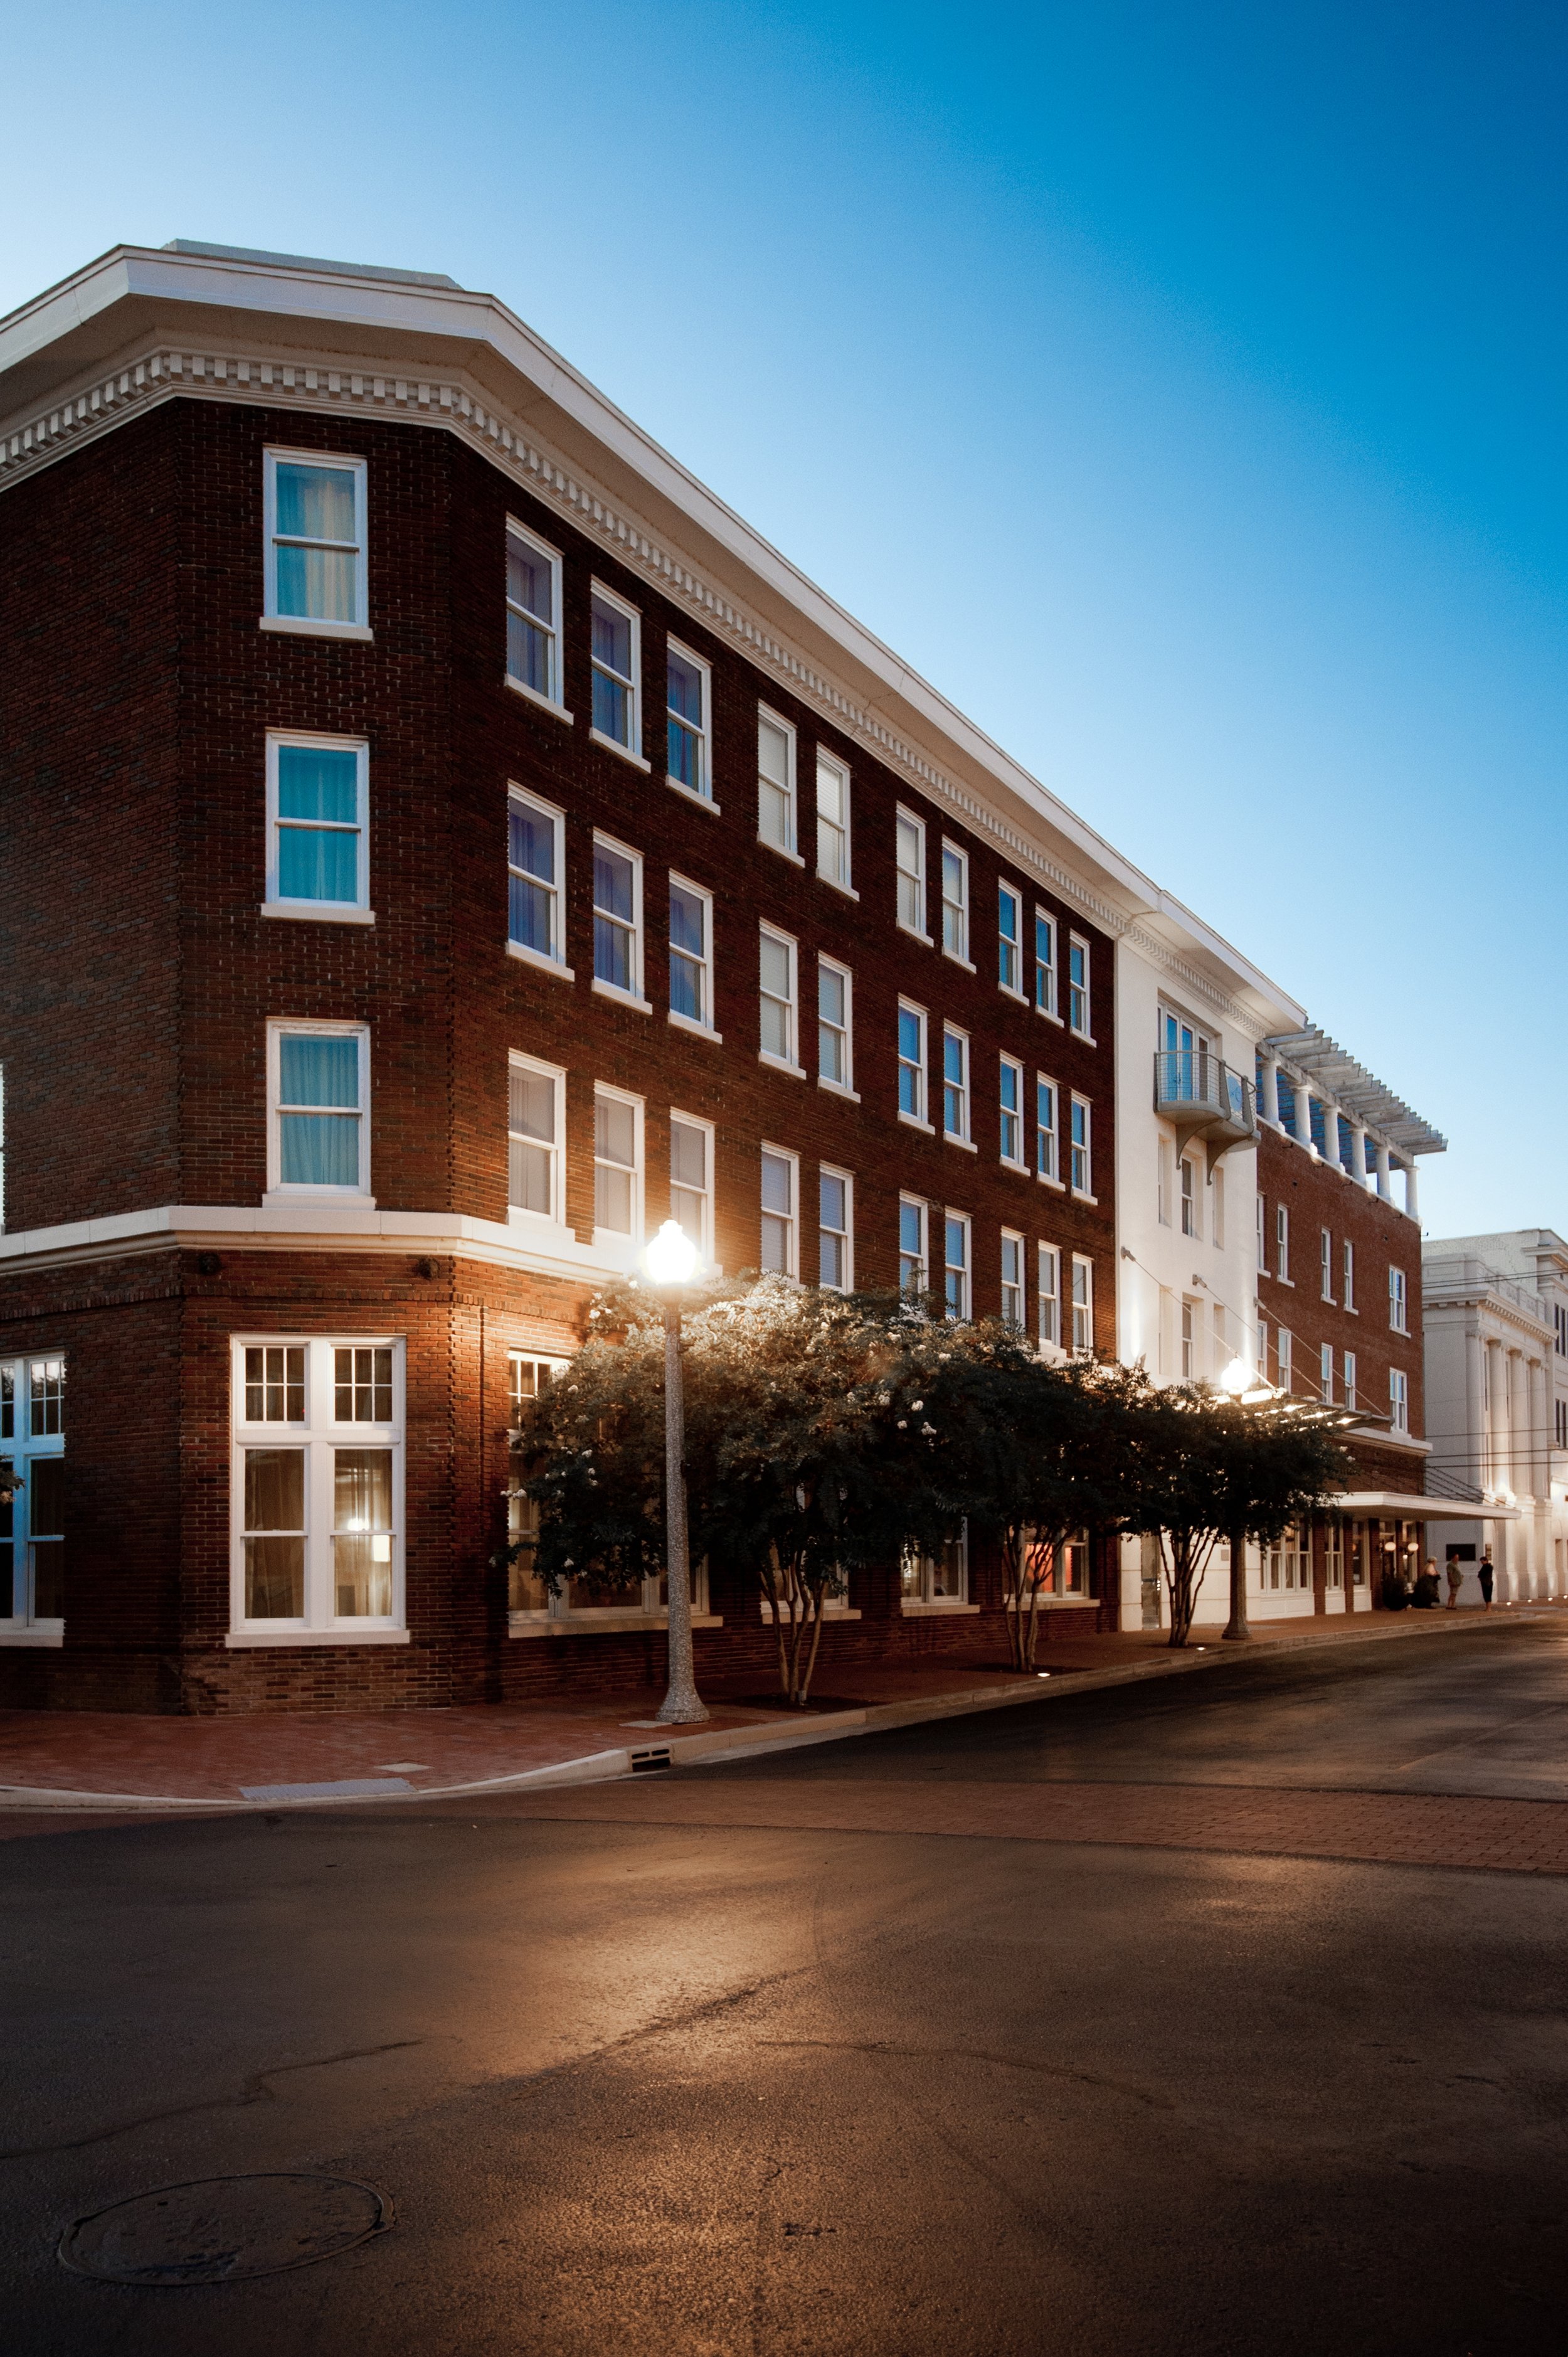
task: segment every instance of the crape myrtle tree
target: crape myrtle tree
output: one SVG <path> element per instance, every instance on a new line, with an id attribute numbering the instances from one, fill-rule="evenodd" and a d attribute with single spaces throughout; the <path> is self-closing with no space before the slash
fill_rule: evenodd
<path id="1" fill-rule="evenodd" d="M 1200 1383 L 1147 1389 L 1128 1420 L 1126 1477 L 1129 1498 L 1123 1526 L 1157 1536 L 1169 1606 L 1171 1647 L 1186 1646 L 1206 1569 L 1219 1541 L 1274 1544 L 1292 1524 L 1329 1506 L 1349 1479 L 1350 1461 L 1337 1436 L 1345 1419 L 1335 1410 L 1283 1400 L 1251 1408 Z"/>

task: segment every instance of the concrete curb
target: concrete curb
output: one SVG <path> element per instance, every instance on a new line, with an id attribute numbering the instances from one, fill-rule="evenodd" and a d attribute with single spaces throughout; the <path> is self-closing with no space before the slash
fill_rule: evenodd
<path id="1" fill-rule="evenodd" d="M 854 1736 L 1062 1698 L 1069 1695 L 1186 1674 L 1282 1654 L 1359 1643 L 1393 1643 L 1419 1637 L 1501 1629 L 1545 1615 L 1528 1607 L 1503 1614 L 1434 1615 L 1387 1638 L 1375 1629 L 1346 1627 L 1262 1641 L 1255 1648 L 1207 1639 L 1190 1651 L 1101 1669 L 1036 1673 L 1033 1680 L 1021 1675 L 1004 1690 L 965 1688 L 945 1695 L 854 1708 L 787 1727 L 777 1721 L 599 1752 L 509 1775 L 348 1800 L 328 1796 L 254 1803 L 239 1798 L 188 1798 L 0 1785 L 0 1809 L 52 1809 L 63 1812 L 273 1813 L 284 1810 L 413 1804 L 434 1799 L 472 1798 L 617 1780 L 687 1765 L 715 1764 L 821 1745 Z"/>

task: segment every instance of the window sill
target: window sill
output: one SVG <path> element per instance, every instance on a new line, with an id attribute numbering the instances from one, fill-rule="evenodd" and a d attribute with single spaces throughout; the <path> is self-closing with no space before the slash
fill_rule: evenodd
<path id="1" fill-rule="evenodd" d="M 299 1187 L 295 1188 L 270 1188 L 263 1195 L 261 1206 L 263 1210 L 277 1210 L 292 1206 L 333 1205 L 353 1208 L 369 1212 L 376 1210 L 376 1199 L 371 1195 L 349 1189 L 317 1189 Z"/>
<path id="2" fill-rule="evenodd" d="M 670 789 L 685 800 L 716 816 L 721 813 L 721 807 L 708 795 L 695 791 L 667 773 L 666 782 Z"/>
<path id="3" fill-rule="evenodd" d="M 805 1068 L 778 1057 L 765 1050 L 758 1050 L 757 1060 L 767 1068 L 804 1080 L 808 1077 Z"/>
<path id="4" fill-rule="evenodd" d="M 508 1205 L 507 1225 L 513 1233 L 532 1237 L 543 1243 L 569 1243 L 575 1245 L 577 1241 L 575 1230 L 559 1222 L 518 1206 Z"/>
<path id="5" fill-rule="evenodd" d="M 1095 1049 L 1098 1044 L 1092 1034 L 1072 1028 L 1070 1035 L 1089 1048 Z"/>
<path id="6" fill-rule="evenodd" d="M 607 983 L 595 975 L 591 985 L 592 993 L 604 996 L 617 1004 L 648 1014 L 653 1012 L 651 1003 L 640 996 Z"/>
<path id="7" fill-rule="evenodd" d="M 290 635 L 373 644 L 374 633 L 369 626 L 332 621 L 315 620 L 303 618 L 264 616 L 259 619 L 258 627 L 263 631 Z"/>
<path id="8" fill-rule="evenodd" d="M 1035 1011 L 1039 1017 L 1059 1028 L 1066 1028 L 1064 1019 L 1053 1009 L 1039 1006 L 1037 1000 L 1035 1004 Z"/>
<path id="9" fill-rule="evenodd" d="M 850 900 L 858 904 L 860 898 L 858 891 L 851 886 L 827 876 L 819 868 L 817 872 L 818 879 L 823 882 L 825 886 Z"/>
<path id="10" fill-rule="evenodd" d="M 824 1600 L 821 1616 L 823 1622 L 858 1621 L 863 1618 L 861 1609 L 831 1600 Z M 772 1612 L 767 1597 L 758 1597 L 758 1609 L 761 1619 L 771 1628 L 772 1622 Z M 788 1619 L 781 1604 L 779 1616 L 781 1623 Z"/>
<path id="11" fill-rule="evenodd" d="M 972 975 L 977 974 L 977 966 L 966 956 L 953 952 L 944 946 L 941 953 L 945 959 L 958 965 Z"/>
<path id="12" fill-rule="evenodd" d="M 940 1615 L 961 1616 L 977 1615 L 981 1609 L 980 1605 L 954 1599 L 922 1600 L 900 1598 L 900 1609 L 903 1616 L 909 1617 Z"/>
<path id="13" fill-rule="evenodd" d="M 646 774 L 651 775 L 651 764 L 640 755 L 595 727 L 590 727 L 589 737 L 591 742 L 609 751 Z"/>
<path id="14" fill-rule="evenodd" d="M 1004 996 L 1020 1006 L 1027 1006 L 1030 1002 L 1024 992 L 999 981 L 998 985 L 999 994 Z"/>
<path id="15" fill-rule="evenodd" d="M 575 725 L 575 716 L 562 705 L 509 673 L 503 673 L 504 683 L 508 688 L 537 707 L 567 725 Z"/>
<path id="16" fill-rule="evenodd" d="M 511 1639 L 554 1639 L 586 1633 L 607 1634 L 631 1631 L 660 1631 L 668 1628 L 667 1611 L 622 1610 L 615 1608 L 589 1609 L 575 1614 L 509 1613 L 508 1635 Z M 723 1617 L 693 1609 L 690 1622 L 693 1630 L 723 1627 Z"/>
<path id="17" fill-rule="evenodd" d="M 1293 1281 L 1286 1276 L 1268 1270 L 1262 1270 L 1260 1275 L 1270 1277 L 1273 1282 L 1284 1286 L 1288 1289 L 1294 1289 Z"/>
<path id="18" fill-rule="evenodd" d="M 923 945 L 929 947 L 935 946 L 933 939 L 929 933 L 905 924 L 900 920 L 897 929 L 908 938 L 914 940 Z"/>
<path id="19" fill-rule="evenodd" d="M 934 1126 L 931 1123 L 900 1109 L 897 1117 L 900 1124 L 916 1129 L 929 1135 L 935 1135 Z"/>
<path id="20" fill-rule="evenodd" d="M 1089 1191 L 1074 1188 L 1069 1190 L 1074 1200 L 1098 1209 L 1098 1198 Z"/>
<path id="21" fill-rule="evenodd" d="M 1051 1189 L 1064 1194 L 1068 1191 L 1065 1183 L 1059 1178 L 1036 1171 L 1036 1182 Z"/>
<path id="22" fill-rule="evenodd" d="M 999 1166 L 1004 1170 L 1026 1178 L 1032 1175 L 1026 1163 L 1003 1156 L 999 1156 Z"/>
<path id="23" fill-rule="evenodd" d="M 757 839 L 760 844 L 799 868 L 804 869 L 806 864 L 802 856 L 792 849 L 773 842 L 759 834 Z"/>
<path id="24" fill-rule="evenodd" d="M 551 974 L 570 983 L 575 980 L 575 970 L 561 961 L 536 951 L 532 946 L 509 940 L 506 946 L 509 956 L 532 967 Z"/>
<path id="25" fill-rule="evenodd" d="M 971 1153 L 977 1153 L 978 1149 L 974 1142 L 950 1132 L 943 1131 L 943 1141 Z"/>
<path id="26" fill-rule="evenodd" d="M 63 1643 L 63 1626 L 51 1627 L 36 1625 L 17 1628 L 0 1628 L 0 1647 L 61 1649 Z"/>
<path id="27" fill-rule="evenodd" d="M 722 1044 L 723 1035 L 710 1027 L 671 1009 L 667 1015 L 667 1021 L 670 1026 L 696 1037 L 704 1039 L 714 1044 Z"/>
<path id="28" fill-rule="evenodd" d="M 263 918 L 370 926 L 375 923 L 375 911 L 367 909 L 326 903 L 280 900 L 261 904 L 259 913 Z"/>
<path id="29" fill-rule="evenodd" d="M 369 1645 L 399 1645 L 410 1642 L 409 1630 L 376 1627 L 364 1629 L 326 1629 L 261 1631 L 245 1630 L 227 1631 L 223 1641 L 227 1649 L 235 1650 L 317 1647 L 337 1644 Z"/>
<path id="30" fill-rule="evenodd" d="M 828 1079 L 819 1074 L 816 1082 L 817 1087 L 824 1092 L 857 1104 L 861 1102 L 860 1096 L 852 1087 Z"/>

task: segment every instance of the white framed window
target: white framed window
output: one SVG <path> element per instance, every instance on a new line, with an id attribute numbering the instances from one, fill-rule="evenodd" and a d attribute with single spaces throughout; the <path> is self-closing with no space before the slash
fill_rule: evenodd
<path id="1" fill-rule="evenodd" d="M 599 1083 L 595 1090 L 595 1244 L 614 1250 L 642 1242 L 644 1211 L 644 1125 L 642 1099 Z"/>
<path id="2" fill-rule="evenodd" d="M 798 1216 L 799 1159 L 791 1151 L 764 1145 L 761 1151 L 760 1190 L 760 1260 L 763 1270 L 792 1277 L 799 1275 Z"/>
<path id="3" fill-rule="evenodd" d="M 1075 1355 L 1090 1355 L 1094 1348 L 1093 1266 L 1090 1257 L 1074 1254 L 1072 1257 L 1071 1273 L 1072 1349 Z"/>
<path id="4" fill-rule="evenodd" d="M 1034 969 L 1036 1011 L 1058 1020 L 1058 932 L 1055 920 L 1037 906 L 1035 914 Z"/>
<path id="5" fill-rule="evenodd" d="M 961 963 L 969 965 L 969 865 L 967 853 L 944 839 L 941 854 L 942 947 L 945 953 Z"/>
<path id="6" fill-rule="evenodd" d="M 1226 1178 L 1224 1168 L 1221 1164 L 1215 1169 L 1208 1181 L 1211 1210 L 1210 1230 L 1212 1242 L 1217 1249 L 1222 1249 L 1225 1243 L 1226 1211 Z"/>
<path id="7" fill-rule="evenodd" d="M 797 946 L 792 938 L 763 924 L 759 930 L 759 1052 L 763 1060 L 794 1071 L 800 1071 L 798 1050 L 798 971 Z"/>
<path id="8" fill-rule="evenodd" d="M 1341 1307 L 1348 1311 L 1355 1311 L 1355 1247 L 1349 1240 L 1345 1240 L 1342 1248 L 1342 1263 L 1341 1266 L 1342 1286 Z"/>
<path id="9" fill-rule="evenodd" d="M 1402 1370 L 1390 1369 L 1390 1413 L 1391 1428 L 1396 1432 L 1404 1434 L 1409 1432 L 1409 1405 L 1408 1376 Z"/>
<path id="10" fill-rule="evenodd" d="M 1042 1346 L 1058 1350 L 1062 1345 L 1061 1306 L 1061 1255 L 1058 1248 L 1041 1243 L 1036 1251 L 1036 1289 L 1038 1340 Z"/>
<path id="11" fill-rule="evenodd" d="M 1018 890 L 1003 881 L 998 887 L 998 982 L 1000 989 L 1019 998 L 1024 995 L 1023 974 L 1024 945 L 1023 939 L 1023 899 Z"/>
<path id="12" fill-rule="evenodd" d="M 853 977 L 849 970 L 832 961 L 819 956 L 818 1077 L 822 1085 L 853 1094 Z"/>
<path id="13" fill-rule="evenodd" d="M 1326 1586 L 1331 1589 L 1342 1589 L 1344 1586 L 1344 1523 L 1338 1516 L 1331 1516 L 1325 1523 L 1325 1544 Z"/>
<path id="14" fill-rule="evenodd" d="M 266 817 L 265 906 L 279 913 L 324 918 L 354 918 L 369 914 L 369 751 L 363 740 L 268 732 L 266 739 Z"/>
<path id="15" fill-rule="evenodd" d="M 1265 1200 L 1261 1193 L 1255 1197 L 1255 1228 L 1256 1265 L 1259 1273 L 1266 1273 L 1267 1269 Z"/>
<path id="16" fill-rule="evenodd" d="M 1275 1227 L 1276 1276 L 1282 1280 L 1289 1282 L 1289 1211 L 1286 1206 L 1280 1204 L 1275 1207 Z"/>
<path id="17" fill-rule="evenodd" d="M 672 871 L 670 875 L 669 1007 L 670 1018 L 681 1028 L 714 1033 L 713 895 Z"/>
<path id="18" fill-rule="evenodd" d="M 1088 1101 L 1075 1094 L 1070 1100 L 1070 1182 L 1073 1192 L 1088 1197 L 1092 1195 L 1091 1109 Z"/>
<path id="19" fill-rule="evenodd" d="M 923 821 L 899 807 L 896 815 L 897 920 L 898 927 L 929 944 L 929 938 L 927 929 L 926 828 Z"/>
<path id="20" fill-rule="evenodd" d="M 560 710 L 564 701 L 560 638 L 562 604 L 562 560 L 560 552 L 510 518 L 506 530 L 507 681 L 535 699 Z"/>
<path id="21" fill-rule="evenodd" d="M 1389 1271 L 1389 1319 L 1391 1329 L 1402 1334 L 1408 1332 L 1408 1302 L 1406 1272 L 1391 1265 Z"/>
<path id="22" fill-rule="evenodd" d="M 596 581 L 591 592 L 592 736 L 599 742 L 641 761 L 640 689 L 640 616 L 635 608 Z"/>
<path id="23" fill-rule="evenodd" d="M 714 1260 L 714 1124 L 673 1110 L 670 1117 L 670 1214 L 695 1247 L 705 1264 Z"/>
<path id="24" fill-rule="evenodd" d="M 1357 1353 L 1345 1351 L 1342 1358 L 1343 1376 L 1343 1401 L 1346 1407 L 1354 1409 L 1358 1406 L 1357 1385 Z"/>
<path id="25" fill-rule="evenodd" d="M 1004 1054 L 999 1060 L 999 1149 L 1001 1161 L 1014 1168 L 1027 1169 L 1025 1155 L 1025 1078 L 1023 1063 Z"/>
<path id="26" fill-rule="evenodd" d="M 263 460 L 264 561 L 263 625 L 306 634 L 368 637 L 367 469 L 366 461 L 334 452 L 267 449 Z"/>
<path id="27" fill-rule="evenodd" d="M 899 1292 L 923 1294 L 928 1288 L 929 1253 L 928 1246 L 929 1209 L 925 1200 L 901 1194 L 898 1208 Z"/>
<path id="28" fill-rule="evenodd" d="M 972 1222 L 968 1215 L 950 1210 L 944 1213 L 944 1293 L 948 1318 L 966 1321 L 972 1315 Z"/>
<path id="29" fill-rule="evenodd" d="M 969 1039 L 966 1034 L 950 1026 L 943 1028 L 943 1133 L 948 1139 L 961 1143 L 969 1143 L 970 1119 Z"/>
<path id="30" fill-rule="evenodd" d="M 643 863 L 640 855 L 609 837 L 596 832 L 593 840 L 594 983 L 596 989 L 643 1005 Z"/>
<path id="31" fill-rule="evenodd" d="M 370 1195 L 369 1028 L 361 1024 L 305 1020 L 272 1021 L 267 1024 L 268 1181 L 269 1193 Z"/>
<path id="32" fill-rule="evenodd" d="M 761 706 L 758 710 L 758 839 L 790 858 L 798 860 L 796 802 L 796 733 L 792 726 Z"/>
<path id="33" fill-rule="evenodd" d="M 1320 1297 L 1326 1302 L 1333 1302 L 1333 1242 L 1331 1232 L 1326 1227 L 1320 1231 Z"/>
<path id="34" fill-rule="evenodd" d="M 509 1056 L 508 1081 L 509 1214 L 563 1223 L 564 1217 L 565 1071 L 514 1052 Z"/>
<path id="35" fill-rule="evenodd" d="M 897 1010 L 898 1111 L 901 1118 L 929 1127 L 926 1115 L 927 1017 L 925 1009 L 900 998 Z"/>
<path id="36" fill-rule="evenodd" d="M 1180 1305 L 1180 1371 L 1183 1380 L 1191 1380 L 1197 1372 L 1196 1356 L 1196 1307 L 1190 1300 L 1184 1298 Z"/>
<path id="37" fill-rule="evenodd" d="M 1026 1241 L 1020 1233 L 1004 1229 L 1001 1234 L 1001 1315 L 1004 1322 L 1021 1333 L 1025 1330 L 1026 1317 L 1025 1261 Z"/>
<path id="38" fill-rule="evenodd" d="M 712 800 L 711 726 L 711 668 L 706 662 L 671 638 L 667 643 L 667 776 L 670 783 L 703 801 Z"/>
<path id="39" fill-rule="evenodd" d="M 1179 1165 L 1180 1189 L 1180 1225 L 1182 1233 L 1191 1239 L 1200 1236 L 1197 1168 L 1191 1157 L 1183 1156 Z"/>
<path id="40" fill-rule="evenodd" d="M 66 1499 L 66 1360 L 62 1354 L 44 1352 L 0 1362 L 0 1641 L 58 1644 L 64 1631 L 64 1513 Z"/>
<path id="41" fill-rule="evenodd" d="M 1087 1038 L 1091 1037 L 1091 1017 L 1090 946 L 1087 941 L 1078 935 L 1069 935 L 1069 1026 L 1075 1034 Z"/>
<path id="42" fill-rule="evenodd" d="M 231 1635 L 282 1638 L 400 1630 L 404 1626 L 403 1518 L 405 1416 L 403 1341 L 387 1335 L 310 1337 L 286 1334 L 238 1336 L 232 1344 Z"/>
<path id="43" fill-rule="evenodd" d="M 817 874 L 825 881 L 844 891 L 851 891 L 851 780 L 848 767 L 819 748 L 817 756 L 816 791 L 817 819 Z"/>
<path id="44" fill-rule="evenodd" d="M 1326 1343 L 1320 1346 L 1320 1361 L 1319 1388 L 1322 1400 L 1326 1405 L 1333 1405 L 1335 1393 L 1335 1352 L 1333 1345 Z"/>
<path id="45" fill-rule="evenodd" d="M 1036 1083 L 1035 1157 L 1036 1177 L 1049 1183 L 1059 1184 L 1059 1094 L 1055 1082 L 1038 1073 Z"/>
<path id="46" fill-rule="evenodd" d="M 1264 1382 L 1268 1382 L 1269 1347 L 1269 1327 L 1266 1320 L 1260 1318 L 1257 1329 L 1257 1360 L 1258 1372 Z"/>
<path id="47" fill-rule="evenodd" d="M 564 816 L 557 808 L 514 786 L 509 788 L 508 820 L 509 949 L 527 961 L 558 968 L 570 979 L 564 962 Z"/>
<path id="48" fill-rule="evenodd" d="M 1294 1388 L 1294 1337 L 1290 1330 L 1283 1328 L 1277 1329 L 1276 1344 L 1277 1379 L 1279 1389 L 1288 1394 Z"/>
<path id="49" fill-rule="evenodd" d="M 854 1182 L 852 1174 L 822 1165 L 819 1176 L 819 1286 L 848 1293 L 854 1290 Z"/>
<path id="50" fill-rule="evenodd" d="M 900 1581 L 901 1604 L 905 1609 L 961 1606 L 968 1601 L 968 1535 L 966 1523 L 937 1556 L 925 1555 L 913 1549 L 907 1550 L 902 1559 Z"/>

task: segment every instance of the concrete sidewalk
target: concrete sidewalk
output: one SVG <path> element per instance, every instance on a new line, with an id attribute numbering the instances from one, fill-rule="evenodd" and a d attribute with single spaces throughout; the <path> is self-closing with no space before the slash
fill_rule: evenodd
<path id="1" fill-rule="evenodd" d="M 708 1723 L 692 1729 L 657 1726 L 660 1690 L 493 1706 L 319 1716 L 273 1714 L 228 1718 L 28 1712 L 0 1713 L 0 1808 L 192 1811 L 294 1807 L 588 1782 L 841 1738 L 1145 1679 L 1195 1674 L 1248 1658 L 1340 1644 L 1400 1644 L 1509 1626 L 1563 1609 L 1541 1605 L 1496 1612 L 1364 1614 L 1266 1623 L 1245 1647 L 1222 1644 L 1219 1623 L 1196 1626 L 1188 1650 L 1174 1653 L 1161 1631 L 1079 1636 L 1041 1645 L 1036 1674 L 1026 1677 L 1001 1665 L 897 1665 L 821 1674 L 813 1708 L 804 1714 L 710 1689 Z"/>

